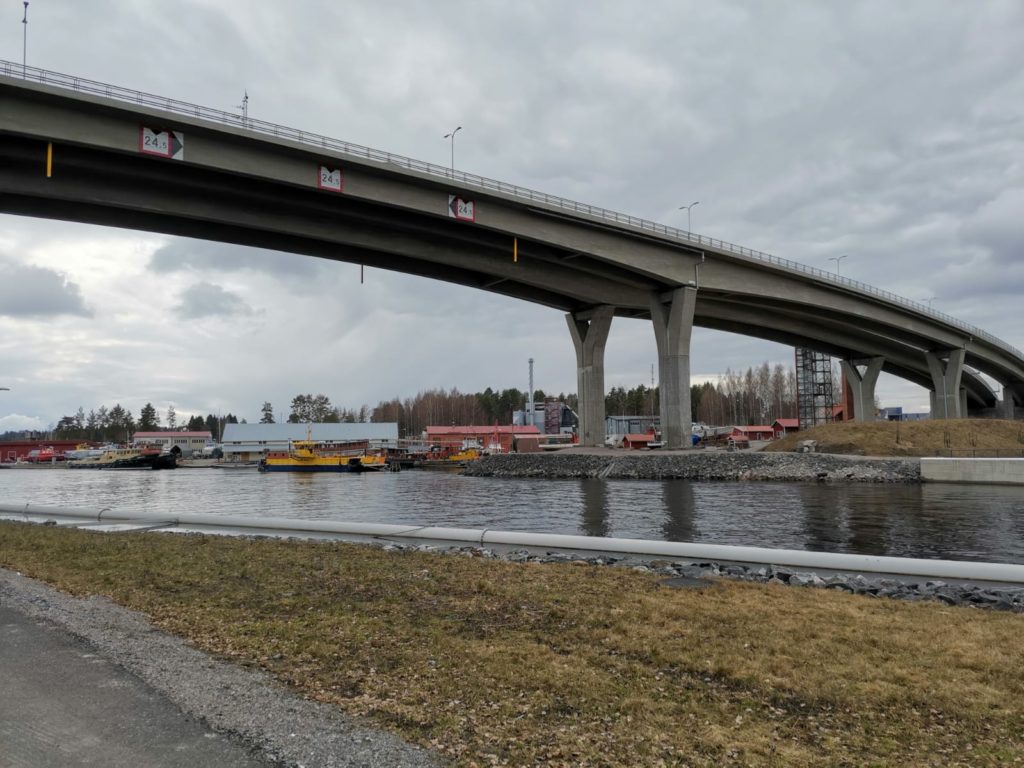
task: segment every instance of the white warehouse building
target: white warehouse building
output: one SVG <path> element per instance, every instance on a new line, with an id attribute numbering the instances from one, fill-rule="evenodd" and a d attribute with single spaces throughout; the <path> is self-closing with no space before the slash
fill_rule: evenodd
<path id="1" fill-rule="evenodd" d="M 371 448 L 396 447 L 398 439 L 398 424 L 393 422 L 383 423 L 327 423 L 299 424 L 291 423 L 269 424 L 225 424 L 222 442 L 222 449 L 226 460 L 249 461 L 258 460 L 266 451 L 286 451 L 292 441 L 311 439 L 318 442 L 333 443 L 367 441 Z"/>

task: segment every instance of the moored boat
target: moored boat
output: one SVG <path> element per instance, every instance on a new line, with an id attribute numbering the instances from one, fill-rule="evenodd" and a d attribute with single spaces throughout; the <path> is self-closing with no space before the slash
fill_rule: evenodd
<path id="1" fill-rule="evenodd" d="M 157 448 L 136 448 L 111 448 L 104 451 L 101 455 L 74 461 L 67 462 L 67 468 L 72 469 L 131 470 L 152 469 L 174 469 L 177 465 L 177 456 L 169 453 L 163 453 Z"/>
<path id="2" fill-rule="evenodd" d="M 380 471 L 387 469 L 385 456 L 368 454 L 364 451 L 354 452 L 318 443 L 312 440 L 292 441 L 288 451 L 270 451 L 260 462 L 258 468 L 260 472 L 357 472 Z"/>

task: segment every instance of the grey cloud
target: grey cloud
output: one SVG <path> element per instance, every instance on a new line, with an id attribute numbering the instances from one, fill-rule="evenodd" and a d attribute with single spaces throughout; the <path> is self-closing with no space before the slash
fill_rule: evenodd
<path id="1" fill-rule="evenodd" d="M 188 288 L 182 292 L 179 303 L 174 308 L 175 314 L 184 319 L 196 319 L 214 317 L 246 316 L 254 314 L 253 310 L 243 299 L 219 286 L 209 283 L 198 283 Z"/>
<path id="2" fill-rule="evenodd" d="M 969 243 L 976 244 L 987 250 L 993 263 L 1003 268 L 1018 266 L 1024 258 L 1024 227 L 1021 222 L 1024 218 L 1024 186 L 1003 191 L 1000 195 L 981 206 L 975 215 L 964 224 L 960 235 Z"/>
<path id="3" fill-rule="evenodd" d="M 12 317 L 48 317 L 66 315 L 93 317 L 93 312 L 85 303 L 79 286 L 57 271 L 41 267 L 0 262 L 0 315 Z"/>
<path id="4" fill-rule="evenodd" d="M 317 277 L 322 267 L 318 260 L 305 256 L 221 243 L 178 238 L 156 250 L 151 257 L 149 267 L 153 272 L 166 273 L 186 271 L 203 272 L 233 272 L 248 271 L 264 273 L 288 279 L 305 280 Z"/>

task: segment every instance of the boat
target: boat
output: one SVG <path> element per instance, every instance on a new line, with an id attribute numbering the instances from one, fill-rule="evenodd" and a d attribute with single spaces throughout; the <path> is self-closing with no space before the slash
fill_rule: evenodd
<path id="1" fill-rule="evenodd" d="M 482 452 L 477 444 L 473 441 L 464 441 L 462 448 L 436 446 L 432 448 L 416 466 L 425 469 L 457 469 L 466 467 L 468 464 L 481 458 Z"/>
<path id="2" fill-rule="evenodd" d="M 130 470 L 143 470 L 174 469 L 177 465 L 177 458 L 175 454 L 161 452 L 160 448 L 146 447 L 134 447 L 132 448 L 110 448 L 104 451 L 101 455 L 67 462 L 68 469 Z"/>
<path id="3" fill-rule="evenodd" d="M 259 463 L 259 472 L 361 472 L 382 471 L 388 468 L 384 455 L 371 455 L 362 450 L 353 450 L 342 445 L 317 443 L 311 439 L 292 441 L 287 451 L 270 451 Z"/>

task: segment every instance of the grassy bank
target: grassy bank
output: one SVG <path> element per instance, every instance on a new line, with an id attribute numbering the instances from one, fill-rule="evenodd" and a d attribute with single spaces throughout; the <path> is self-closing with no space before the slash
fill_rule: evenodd
<path id="1" fill-rule="evenodd" d="M 306 695 L 368 717 L 450 757 L 458 765 L 794 765 L 991 765 L 1024 764 L 1024 616 L 876 600 L 823 591 L 724 582 L 700 591 L 670 589 L 648 574 L 623 569 L 565 565 L 518 565 L 467 557 L 384 551 L 346 544 L 147 534 L 113 535 L 0 522 L 0 564 L 77 595 L 101 594 L 149 615 L 156 624 L 211 652 L 264 668 Z"/>
<path id="2" fill-rule="evenodd" d="M 768 444 L 764 451 L 794 451 L 802 440 L 816 440 L 818 452 L 870 456 L 899 456 L 916 457 L 942 455 L 971 455 L 985 456 L 1006 455 L 1020 456 L 1024 448 L 1024 422 L 986 419 L 948 420 L 897 422 L 848 422 L 820 425 L 809 430 L 793 433 L 782 439 Z"/>

